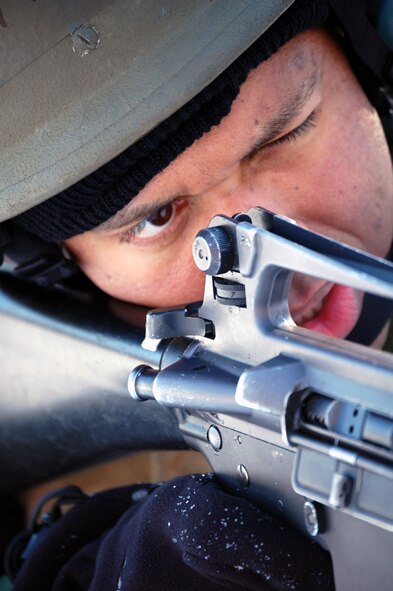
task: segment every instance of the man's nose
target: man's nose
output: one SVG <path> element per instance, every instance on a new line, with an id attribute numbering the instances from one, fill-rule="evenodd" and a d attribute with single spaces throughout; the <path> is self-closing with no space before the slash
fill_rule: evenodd
<path id="1" fill-rule="evenodd" d="M 278 191 L 264 189 L 263 184 L 259 185 L 254 185 L 250 183 L 245 179 L 240 178 L 238 183 L 232 185 L 231 190 L 223 198 L 219 198 L 216 203 L 221 212 L 216 211 L 216 213 L 221 213 L 230 216 L 240 212 L 245 212 L 256 206 L 264 208 L 279 214 L 288 216 L 288 203 L 285 203 L 285 199 L 281 197 Z"/>

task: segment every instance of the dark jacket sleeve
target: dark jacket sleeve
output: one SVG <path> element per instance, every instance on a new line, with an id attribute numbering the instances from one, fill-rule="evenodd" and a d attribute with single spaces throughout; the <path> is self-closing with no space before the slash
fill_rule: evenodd
<path id="1" fill-rule="evenodd" d="M 245 500 L 227 494 L 219 486 L 212 475 L 199 475 L 182 477 L 155 488 L 143 500 L 139 500 L 141 487 L 129 487 L 95 495 L 60 519 L 48 532 L 23 567 L 17 579 L 14 591 L 121 591 L 144 591 L 155 589 L 162 591 L 174 591 L 267 590 L 330 591 L 334 589 L 330 557 L 318 545 L 280 523 Z"/>

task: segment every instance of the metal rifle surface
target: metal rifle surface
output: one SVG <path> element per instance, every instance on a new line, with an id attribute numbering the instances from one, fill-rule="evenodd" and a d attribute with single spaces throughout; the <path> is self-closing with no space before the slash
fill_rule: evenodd
<path id="1" fill-rule="evenodd" d="M 293 273 L 302 273 L 389 300 L 393 300 L 393 264 L 301 228 L 291 220 L 259 208 L 231 217 L 215 216 L 208 227 L 199 233 L 193 244 L 194 261 L 206 274 L 204 300 L 188 306 L 150 312 L 147 317 L 145 346 L 154 348 L 154 340 L 192 337 L 190 344 L 176 362 L 162 358 L 160 370 L 138 365 L 130 374 L 129 391 L 136 400 L 156 399 L 160 404 L 176 409 L 180 427 L 188 443 L 205 455 L 223 486 L 236 494 L 241 494 L 317 541 L 332 554 L 336 591 L 377 589 L 385 591 L 391 590 L 393 538 L 393 355 L 297 327 L 289 313 L 288 296 Z"/>

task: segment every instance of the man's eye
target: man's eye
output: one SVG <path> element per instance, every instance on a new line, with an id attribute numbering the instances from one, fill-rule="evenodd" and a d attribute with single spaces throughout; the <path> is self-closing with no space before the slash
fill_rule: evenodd
<path id="1" fill-rule="evenodd" d="M 151 237 L 163 231 L 171 222 L 173 218 L 174 214 L 174 208 L 173 204 L 169 204 L 161 209 L 145 220 L 144 220 L 138 225 L 138 229 L 135 233 L 142 238 L 146 238 Z M 134 227 L 134 232 L 136 229 Z"/>
<path id="2" fill-rule="evenodd" d="M 146 239 L 153 238 L 158 235 L 167 231 L 173 222 L 176 214 L 184 204 L 184 199 L 170 203 L 159 209 L 150 216 L 132 227 L 123 232 L 120 236 L 120 242 L 131 242 L 136 239 Z"/>
<path id="3" fill-rule="evenodd" d="M 293 141 L 306 132 L 311 128 L 315 126 L 315 110 L 307 118 L 307 119 L 297 127 L 288 133 L 281 137 L 267 144 L 267 146 L 272 146 L 284 143 Z"/>

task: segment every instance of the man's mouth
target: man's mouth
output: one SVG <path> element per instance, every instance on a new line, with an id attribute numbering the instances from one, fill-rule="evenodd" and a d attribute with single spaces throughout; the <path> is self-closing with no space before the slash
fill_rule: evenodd
<path id="1" fill-rule="evenodd" d="M 318 290 L 307 304 L 295 310 L 291 310 L 292 317 L 297 326 L 330 336 L 341 338 L 345 338 L 355 326 L 360 315 L 362 303 L 362 294 L 349 287 L 328 283 Z"/>

